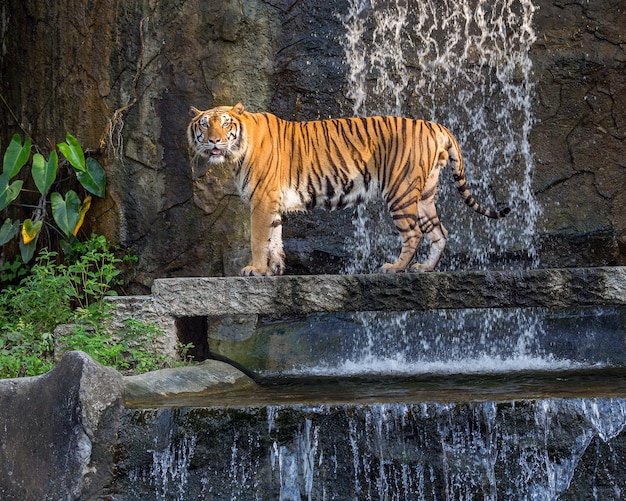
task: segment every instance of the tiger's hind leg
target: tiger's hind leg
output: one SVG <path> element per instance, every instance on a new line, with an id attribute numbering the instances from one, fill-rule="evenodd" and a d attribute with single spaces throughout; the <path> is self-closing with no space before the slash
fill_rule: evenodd
<path id="1" fill-rule="evenodd" d="M 448 233 L 439 220 L 436 209 L 435 203 L 438 186 L 439 176 L 441 170 L 446 164 L 449 156 L 447 151 L 439 151 L 436 160 L 430 173 L 428 176 L 418 204 L 418 224 L 421 231 L 424 235 L 429 245 L 429 252 L 426 261 L 422 263 L 417 263 L 411 266 L 410 271 L 428 272 L 433 271 L 440 259 L 446 244 Z"/>
<path id="2" fill-rule="evenodd" d="M 422 238 L 422 233 L 418 225 L 416 214 L 417 214 L 418 204 L 414 202 L 403 204 L 395 203 L 390 204 L 389 208 L 394 223 L 400 234 L 402 241 L 402 247 L 400 255 L 395 263 L 387 263 L 382 266 L 380 270 L 383 273 L 393 273 L 404 272 L 414 257 Z"/>
<path id="3" fill-rule="evenodd" d="M 418 221 L 419 226 L 425 237 L 429 245 L 429 249 L 428 256 L 425 262 L 413 264 L 409 271 L 426 272 L 433 271 L 442 256 L 446 243 L 448 232 L 439 220 L 434 202 L 434 194 L 426 200 L 421 200 L 418 207 L 419 216 Z"/>

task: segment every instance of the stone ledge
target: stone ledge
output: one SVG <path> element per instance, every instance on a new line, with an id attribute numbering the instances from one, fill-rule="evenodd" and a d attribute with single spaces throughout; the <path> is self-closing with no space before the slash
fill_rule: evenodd
<path id="1" fill-rule="evenodd" d="M 598 305 L 626 305 L 626 267 L 603 267 L 598 268 L 548 269 L 501 271 L 440 272 L 425 274 L 316 275 L 310 276 L 176 278 L 156 279 L 151 290 L 155 305 L 162 314 L 178 317 L 201 316 L 215 316 L 231 314 L 302 314 L 316 312 L 391 311 L 473 308 L 537 307 L 556 308 Z"/>
<path id="2" fill-rule="evenodd" d="M 177 359 L 177 342 L 183 338 L 179 330 L 189 328 L 180 320 L 189 317 L 217 317 L 229 315 L 244 315 L 256 326 L 256 315 L 302 315 L 310 313 L 331 313 L 369 311 L 423 311 L 447 309 L 464 309 L 534 307 L 557 309 L 586 306 L 615 306 L 626 305 L 626 267 L 604 267 L 599 268 L 545 269 L 504 271 L 437 272 L 428 274 L 314 275 L 310 276 L 175 278 L 155 280 L 150 296 L 111 297 L 113 314 L 108 324 L 113 333 L 121 329 L 125 320 L 132 319 L 155 325 L 162 333 L 157 340 L 157 350 L 169 358 Z M 228 337 L 248 338 L 250 334 L 245 325 L 237 324 Z"/>

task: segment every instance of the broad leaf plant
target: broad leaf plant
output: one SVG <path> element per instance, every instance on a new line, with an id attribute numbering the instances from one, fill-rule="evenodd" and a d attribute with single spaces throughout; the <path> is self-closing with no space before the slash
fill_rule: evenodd
<path id="1" fill-rule="evenodd" d="M 65 142 L 58 143 L 47 159 L 39 152 L 33 154 L 30 170 L 32 178 L 40 196 L 39 203 L 35 207 L 31 216 L 23 221 L 6 218 L 0 226 L 0 247 L 18 236 L 20 252 L 23 262 L 28 263 L 34 255 L 38 239 L 44 225 L 54 226 L 47 219 L 49 206 L 57 230 L 65 238 L 60 241 L 62 249 L 69 249 L 71 240 L 75 238 L 91 205 L 91 195 L 104 198 L 106 181 L 105 171 L 97 160 L 86 156 L 77 139 L 68 132 Z M 31 158 L 32 141 L 29 137 L 23 142 L 17 133 L 13 137 L 4 154 L 2 173 L 0 177 L 0 213 L 18 199 L 23 187 L 23 180 L 14 179 Z M 69 164 L 79 183 L 89 193 L 82 201 L 76 192 L 70 189 L 66 193 L 50 192 L 56 180 L 59 167 L 59 155 L 56 148 Z"/>

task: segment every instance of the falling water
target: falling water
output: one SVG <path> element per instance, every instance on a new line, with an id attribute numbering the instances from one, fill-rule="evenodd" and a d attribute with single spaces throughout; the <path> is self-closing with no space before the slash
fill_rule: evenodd
<path id="1" fill-rule="evenodd" d="M 617 307 L 579 307 L 558 311 L 536 308 L 437 310 L 402 312 L 362 312 L 338 314 L 320 313 L 278 321 L 272 317 L 265 321 L 255 318 L 255 327 L 247 346 L 277 347 L 269 350 L 247 349 L 243 353 L 239 344 L 222 341 L 218 332 L 211 335 L 211 343 L 220 354 L 243 363 L 250 369 L 265 377 L 354 376 L 378 374 L 398 376 L 424 375 L 487 374 L 493 375 L 541 371 L 609 368 L 623 366 L 626 361 L 622 350 L 624 331 L 624 309 Z"/>
<path id="2" fill-rule="evenodd" d="M 403 0 L 350 0 L 348 13 L 342 18 L 346 31 L 344 46 L 348 72 L 348 95 L 353 101 L 353 115 L 391 114 L 436 121 L 448 127 L 458 139 L 463 152 L 469 184 L 474 195 L 484 207 L 511 206 L 512 214 L 504 220 L 491 221 L 470 211 L 461 202 L 446 170 L 441 174 L 438 207 L 440 218 L 451 234 L 439 270 L 498 267 L 535 266 L 539 263 L 534 241 L 536 221 L 540 212 L 531 189 L 533 162 L 529 141 L 532 124 L 532 66 L 528 51 L 536 38 L 532 25 L 535 8 L 531 0 L 450 0 L 414 2 Z M 474 324 L 484 337 L 495 339 L 493 332 L 503 316 L 517 335 L 502 352 L 492 353 L 496 345 L 487 345 L 490 351 L 466 359 L 466 368 L 528 364 L 549 366 L 554 360 L 529 355 L 536 337 L 544 334 L 541 313 L 513 310 L 509 312 L 489 312 Z M 360 207 L 354 222 L 354 259 L 345 270 L 350 273 L 375 271 L 383 261 L 394 261 L 399 249 L 399 240 L 391 224 L 383 218 L 371 216 L 371 209 Z M 382 334 L 389 332 L 406 333 L 406 323 L 401 315 L 390 318 L 375 314 L 372 319 L 364 318 L 370 342 L 351 365 L 365 367 L 406 364 L 399 356 L 398 343 L 386 344 L 388 352 L 375 355 Z M 456 330 L 466 330 L 468 314 L 455 313 Z M 428 328 L 413 324 L 413 328 L 426 332 Z M 374 213 L 386 210 L 379 206 Z"/>
<path id="3" fill-rule="evenodd" d="M 532 266 L 537 264 L 537 252 L 534 245 L 535 227 L 539 211 L 531 190 L 533 162 L 529 141 L 532 124 L 532 66 L 528 51 L 536 37 L 531 24 L 535 8 L 530 0 L 452 0 L 413 2 L 398 0 L 350 0 L 349 13 L 342 18 L 346 31 L 344 46 L 348 68 L 348 95 L 353 101 L 353 115 L 393 114 L 435 121 L 448 127 L 457 137 L 462 147 L 469 184 L 475 196 L 484 206 L 509 205 L 513 214 L 504 221 L 490 221 L 469 211 L 460 201 L 454 190 L 449 173 L 444 172 L 441 177 L 438 204 L 440 217 L 450 232 L 447 255 L 439 269 L 485 268 L 495 259 L 499 265 L 514 266 L 515 262 L 504 263 L 509 256 Z M 361 208 L 355 221 L 354 247 L 358 250 L 356 258 L 345 270 L 350 273 L 375 271 L 382 261 L 396 257 L 400 243 L 389 223 L 382 223 Z"/>
<path id="4" fill-rule="evenodd" d="M 623 456 L 626 446 L 626 401 L 622 399 L 552 399 L 540 401 L 400 404 L 325 406 L 280 406 L 263 408 L 136 411 L 131 428 L 140 422 L 147 441 L 159 434 L 161 421 L 172 421 L 171 441 L 160 450 L 117 465 L 117 472 L 127 500 L 144 499 L 280 500 L 285 501 L 318 500 L 419 500 L 526 499 L 539 501 L 561 499 L 620 499 L 625 486 Z M 155 472 L 171 471 L 174 464 L 177 474 L 170 482 L 152 481 Z"/>

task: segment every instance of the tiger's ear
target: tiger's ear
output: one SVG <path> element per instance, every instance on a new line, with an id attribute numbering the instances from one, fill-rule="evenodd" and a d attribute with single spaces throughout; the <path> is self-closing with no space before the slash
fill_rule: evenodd
<path id="1" fill-rule="evenodd" d="M 202 111 L 192 106 L 190 106 L 188 112 L 190 117 L 194 118 L 202 113 Z"/>
<path id="2" fill-rule="evenodd" d="M 235 114 L 237 115 L 241 115 L 244 111 L 244 105 L 240 102 L 233 106 L 233 107 L 231 111 Z"/>

